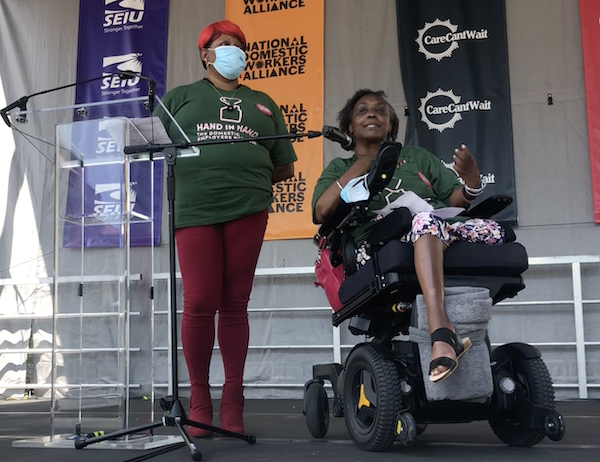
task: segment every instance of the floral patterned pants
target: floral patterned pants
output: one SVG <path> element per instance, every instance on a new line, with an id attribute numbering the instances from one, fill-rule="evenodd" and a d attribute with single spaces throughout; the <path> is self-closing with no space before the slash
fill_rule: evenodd
<path id="1" fill-rule="evenodd" d="M 436 236 L 447 246 L 459 240 L 476 243 L 482 243 L 492 245 L 505 243 L 505 232 L 501 225 L 492 220 L 478 218 L 460 222 L 449 223 L 429 212 L 422 212 L 417 214 L 413 217 L 411 230 L 401 238 L 401 241 L 415 243 L 421 235 L 430 234 Z M 371 258 L 363 244 L 356 252 L 358 265 L 364 265 Z"/>

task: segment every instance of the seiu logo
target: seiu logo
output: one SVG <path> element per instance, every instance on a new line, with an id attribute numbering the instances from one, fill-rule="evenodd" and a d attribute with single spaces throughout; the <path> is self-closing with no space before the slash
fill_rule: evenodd
<path id="1" fill-rule="evenodd" d="M 110 215 L 122 213 L 123 204 L 122 191 L 122 187 L 120 183 L 109 183 L 107 184 L 96 184 L 95 189 L 94 212 L 99 215 Z M 137 193 L 133 188 L 133 183 L 130 186 L 130 204 L 131 210 L 133 210 L 135 206 Z"/>
<path id="2" fill-rule="evenodd" d="M 140 82 L 140 77 L 136 77 L 128 79 L 122 79 L 117 76 L 119 75 L 110 75 L 125 71 L 130 71 L 140 75 L 142 71 L 142 64 L 140 60 L 141 53 L 129 53 L 129 54 L 105 57 L 103 59 L 103 68 L 104 72 L 107 76 L 102 81 L 101 90 L 122 88 L 135 86 Z"/>
<path id="3" fill-rule="evenodd" d="M 121 25 L 126 25 L 132 23 L 140 23 L 143 19 L 145 3 L 145 0 L 105 0 L 105 6 L 113 5 L 112 8 L 116 6 L 122 9 L 114 10 L 116 9 L 105 9 L 105 16 L 103 25 L 104 27 Z M 119 3 L 116 5 L 112 4 Z"/>
<path id="4" fill-rule="evenodd" d="M 107 155 L 114 158 L 115 154 L 122 155 L 123 147 L 117 140 L 124 140 L 124 128 L 122 123 L 119 119 L 107 118 L 99 120 L 98 124 L 97 141 L 95 152 L 98 155 Z"/>
<path id="5" fill-rule="evenodd" d="M 109 154 L 116 153 L 120 152 L 120 148 L 118 144 L 114 140 L 113 138 L 103 137 L 99 137 L 97 148 L 95 154 Z"/>
<path id="6" fill-rule="evenodd" d="M 118 183 L 110 183 L 108 184 L 96 184 L 95 189 L 94 212 L 100 215 L 117 214 L 121 212 L 121 185 Z"/>

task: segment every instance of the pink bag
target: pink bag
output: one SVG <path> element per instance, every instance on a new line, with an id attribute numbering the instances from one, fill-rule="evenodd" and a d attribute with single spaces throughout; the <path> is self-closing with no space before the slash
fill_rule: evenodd
<path id="1" fill-rule="evenodd" d="M 339 296 L 339 290 L 345 279 L 343 264 L 334 267 L 331 262 L 331 249 L 325 248 L 325 239 L 323 238 L 319 246 L 319 256 L 316 261 L 315 272 L 317 280 L 314 286 L 319 286 L 324 289 L 328 300 L 334 312 L 339 311 L 343 306 Z"/>

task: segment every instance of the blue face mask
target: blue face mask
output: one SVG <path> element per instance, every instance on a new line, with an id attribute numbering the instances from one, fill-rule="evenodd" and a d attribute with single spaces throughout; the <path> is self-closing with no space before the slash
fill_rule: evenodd
<path id="1" fill-rule="evenodd" d="M 367 182 L 368 173 L 359 177 L 350 180 L 342 190 L 340 191 L 340 195 L 343 201 L 349 204 L 369 199 L 370 195 Z"/>
<path id="2" fill-rule="evenodd" d="M 236 46 L 224 45 L 223 46 L 219 46 L 214 49 L 216 56 L 215 62 L 211 63 L 217 71 L 220 74 L 228 80 L 236 80 L 241 74 L 245 68 L 246 60 L 246 56 L 245 52 Z"/>

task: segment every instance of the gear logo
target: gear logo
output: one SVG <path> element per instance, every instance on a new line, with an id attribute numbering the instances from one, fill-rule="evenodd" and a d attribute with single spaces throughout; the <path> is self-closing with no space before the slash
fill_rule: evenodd
<path id="1" fill-rule="evenodd" d="M 460 103 L 461 97 L 454 94 L 453 90 L 445 91 L 439 89 L 435 92 L 428 92 L 425 98 L 421 98 L 421 104 L 418 111 L 421 113 L 421 121 L 427 124 L 429 130 L 437 130 L 441 133 L 448 128 L 454 128 L 455 123 L 462 120 L 462 115 L 456 111 L 450 119 L 443 123 L 436 123 L 429 118 L 436 113 L 435 108 L 428 103 L 434 98 L 443 97 L 450 99 L 456 106 Z"/>
<path id="2" fill-rule="evenodd" d="M 426 60 L 434 59 L 439 62 L 444 58 L 448 58 L 452 56 L 453 51 L 459 48 L 459 41 L 464 40 L 482 40 L 488 38 L 488 29 L 458 31 L 458 26 L 453 24 L 448 20 L 441 21 L 438 17 L 432 23 L 426 22 L 423 28 L 418 30 L 418 35 L 415 41 L 419 46 L 418 51 L 426 56 Z"/>
<path id="3" fill-rule="evenodd" d="M 449 128 L 454 128 L 455 124 L 462 119 L 462 112 L 479 111 L 491 111 L 491 100 L 486 100 L 482 101 L 476 100 L 461 102 L 461 97 L 454 94 L 453 90 L 442 90 L 441 88 L 434 92 L 427 92 L 426 96 L 420 99 L 421 103 L 418 109 L 421 114 L 421 121 L 427 125 L 429 130 L 438 130 L 440 133 Z"/>
<path id="4" fill-rule="evenodd" d="M 431 23 L 426 22 L 423 29 L 418 30 L 418 36 L 415 41 L 419 46 L 419 52 L 423 53 L 427 59 L 436 59 L 438 62 L 447 57 L 451 57 L 453 51 L 459 48 L 458 42 L 454 41 L 447 42 L 447 34 L 437 37 L 433 37 L 427 33 L 433 28 L 438 27 L 446 28 L 450 33 L 450 35 L 454 33 L 458 30 L 458 26 L 453 24 L 448 20 L 442 21 L 438 18 Z M 432 45 L 443 44 L 444 42 L 449 43 L 448 47 L 443 51 L 435 53 L 428 50 L 426 45 Z"/>

